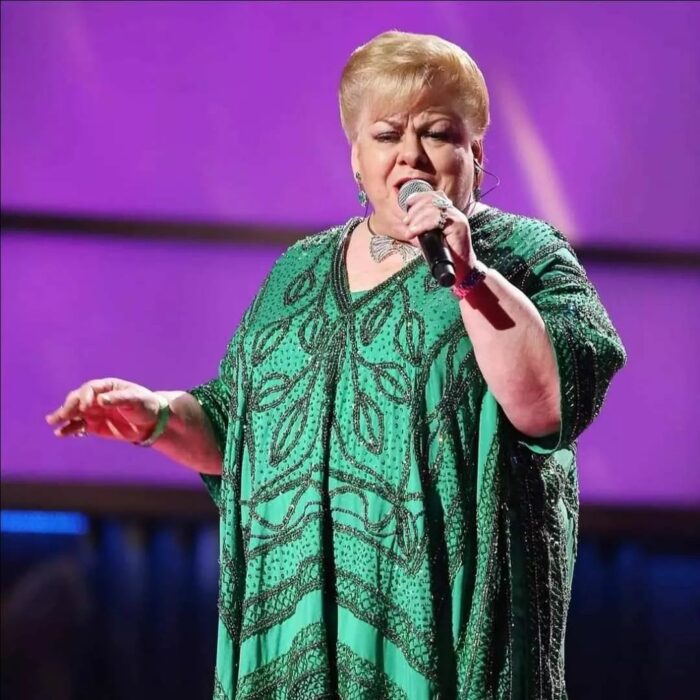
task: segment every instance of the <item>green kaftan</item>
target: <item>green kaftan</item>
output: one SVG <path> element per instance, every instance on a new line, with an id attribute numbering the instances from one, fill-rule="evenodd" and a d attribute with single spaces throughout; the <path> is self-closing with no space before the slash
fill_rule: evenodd
<path id="1" fill-rule="evenodd" d="M 214 696 L 218 699 L 339 697 L 348 699 L 565 698 L 563 644 L 577 534 L 578 495 L 574 440 L 598 412 L 611 377 L 624 362 L 625 352 L 596 294 L 563 236 L 546 223 L 490 209 L 470 219 L 476 255 L 532 298 L 544 320 L 556 353 L 561 384 L 562 431 L 546 439 L 529 439 L 514 430 L 484 383 L 453 294 L 433 283 L 422 258 L 415 259 L 390 278 L 365 294 L 350 294 L 344 259 L 346 244 L 360 218 L 297 242 L 279 258 L 230 343 L 216 379 L 192 390 L 214 425 L 223 453 L 222 477 L 203 477 L 221 513 L 219 627 Z"/>

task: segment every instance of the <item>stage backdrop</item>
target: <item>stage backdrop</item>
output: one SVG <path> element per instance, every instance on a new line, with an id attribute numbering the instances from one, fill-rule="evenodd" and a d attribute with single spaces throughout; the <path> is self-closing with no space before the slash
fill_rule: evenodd
<path id="1" fill-rule="evenodd" d="M 340 72 L 352 49 L 389 28 L 438 34 L 463 46 L 481 65 L 492 96 L 492 125 L 486 143 L 487 167 L 503 181 L 489 202 L 551 220 L 576 239 L 603 243 L 680 245 L 697 242 L 697 215 L 684 201 L 695 198 L 700 170 L 700 83 L 698 79 L 700 4 L 695 3 L 451 2 L 229 2 L 2 2 L 2 206 L 43 211 L 316 226 L 338 221 L 353 204 L 355 193 L 347 147 L 338 119 L 337 90 Z"/>
<path id="2" fill-rule="evenodd" d="M 576 244 L 696 250 L 700 104 L 698 24 L 700 3 L 31 3 L 3 2 L 1 31 L 2 163 L 2 212 L 287 226 L 310 233 L 359 213 L 346 143 L 338 122 L 336 90 L 340 71 L 351 50 L 386 28 L 438 33 L 464 46 L 482 66 L 492 94 L 492 126 L 486 140 L 487 165 L 503 182 L 486 200 L 507 210 L 539 216 L 561 227 Z M 74 386 L 91 377 L 117 375 L 160 389 L 186 388 L 213 376 L 231 333 L 283 245 L 173 241 L 5 230 L 2 235 L 2 479 L 57 479 L 196 484 L 199 477 L 149 451 L 95 440 L 56 440 L 42 419 Z M 588 269 L 629 351 L 629 364 L 617 378 L 598 422 L 583 437 L 580 451 L 582 498 L 589 501 L 699 504 L 700 482 L 696 444 L 700 283 L 697 268 L 594 264 Z"/>
<path id="3" fill-rule="evenodd" d="M 2 462 L 4 479 L 61 479 L 69 477 L 97 481 L 195 483 L 199 477 L 150 450 L 93 439 L 55 439 L 44 422 L 43 415 L 60 404 L 67 390 L 92 377 L 119 376 L 159 389 L 187 388 L 213 377 L 233 331 L 281 247 L 187 242 L 139 241 L 6 232 L 2 239 Z M 628 503 L 698 503 L 700 499 L 700 472 L 697 468 L 696 399 L 700 392 L 697 350 L 700 345 L 700 315 L 693 310 L 700 295 L 700 276 L 693 270 L 656 279 L 653 269 L 594 265 L 588 270 L 629 351 L 629 364 L 616 378 L 600 418 L 580 440 L 580 474 L 583 500 Z"/>

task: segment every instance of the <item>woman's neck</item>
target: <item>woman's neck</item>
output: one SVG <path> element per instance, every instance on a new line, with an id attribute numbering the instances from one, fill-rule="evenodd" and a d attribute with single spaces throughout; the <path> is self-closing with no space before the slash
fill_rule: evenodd
<path id="1" fill-rule="evenodd" d="M 376 212 L 372 212 L 369 216 L 369 221 L 364 222 L 368 227 L 367 235 L 370 236 L 370 231 L 377 235 L 388 236 L 392 236 L 390 225 L 383 220 Z M 467 217 L 472 217 L 490 209 L 489 206 L 481 202 L 473 202 L 469 207 Z"/>

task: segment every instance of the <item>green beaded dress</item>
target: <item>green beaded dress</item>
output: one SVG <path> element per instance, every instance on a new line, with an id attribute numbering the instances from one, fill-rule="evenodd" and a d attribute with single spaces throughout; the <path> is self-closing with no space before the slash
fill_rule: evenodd
<path id="1" fill-rule="evenodd" d="M 597 295 L 564 237 L 546 223 L 490 209 L 470 219 L 477 258 L 499 271 L 533 300 L 544 320 L 556 353 L 561 385 L 562 426 L 560 434 L 533 440 L 515 432 L 484 383 L 453 295 L 433 282 L 421 257 L 369 292 L 350 294 L 344 258 L 346 244 L 360 218 L 295 243 L 277 261 L 230 342 L 215 379 L 191 390 L 211 419 L 223 453 L 222 477 L 203 476 L 220 513 L 220 564 L 219 623 L 214 696 L 217 700 L 341 698 L 345 699 L 564 698 L 564 633 L 576 549 L 578 498 L 574 440 L 599 411 L 611 377 L 624 364 L 625 352 Z"/>

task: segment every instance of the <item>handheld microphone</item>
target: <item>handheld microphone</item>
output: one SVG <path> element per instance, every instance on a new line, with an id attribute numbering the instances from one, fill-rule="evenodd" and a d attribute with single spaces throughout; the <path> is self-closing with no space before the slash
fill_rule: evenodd
<path id="1" fill-rule="evenodd" d="M 441 287 L 452 287 L 456 280 L 454 262 L 449 248 L 445 242 L 443 232 L 439 229 L 434 229 L 418 236 L 418 240 L 425 259 L 429 266 L 432 275 Z M 430 192 L 434 191 L 433 187 L 426 181 L 419 179 L 415 179 L 406 182 L 401 187 L 398 194 L 398 201 L 400 208 L 407 212 L 409 208 L 405 200 L 412 194 L 420 192 Z"/>

